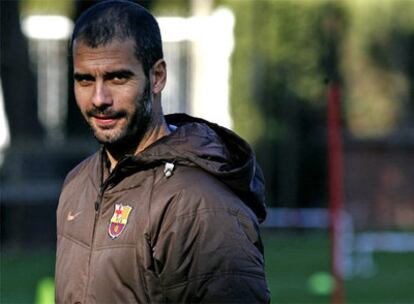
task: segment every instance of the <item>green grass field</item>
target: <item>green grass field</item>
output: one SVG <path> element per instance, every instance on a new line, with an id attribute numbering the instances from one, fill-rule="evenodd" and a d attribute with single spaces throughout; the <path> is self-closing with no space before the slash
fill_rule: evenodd
<path id="1" fill-rule="evenodd" d="M 330 303 L 330 295 L 323 292 L 323 288 L 318 293 L 309 286 L 315 273 L 328 272 L 330 260 L 329 255 L 329 242 L 326 234 L 318 233 L 275 234 L 265 231 L 263 235 L 266 253 L 266 270 L 269 284 L 272 294 L 272 303 Z M 346 281 L 346 291 L 347 303 L 414 303 L 414 253 L 399 254 L 383 253 L 376 253 L 373 257 L 378 268 L 375 276 L 364 278 L 356 278 Z M 53 277 L 54 267 L 54 252 L 30 252 L 20 253 L 8 251 L 1 254 L 1 290 L 0 303 L 35 303 L 36 286 L 41 279 L 47 277 Z M 323 280 L 319 285 L 326 285 Z"/>
<path id="2" fill-rule="evenodd" d="M 330 303 L 331 296 L 313 292 L 309 286 L 313 274 L 321 272 L 328 272 L 330 267 L 329 246 L 329 240 L 327 234 L 291 234 L 285 235 L 267 233 L 263 235 L 266 253 L 266 270 L 272 295 L 272 303 Z M 377 269 L 375 275 L 365 277 L 355 277 L 345 281 L 347 303 L 414 303 L 414 253 L 374 253 L 374 259 Z"/>

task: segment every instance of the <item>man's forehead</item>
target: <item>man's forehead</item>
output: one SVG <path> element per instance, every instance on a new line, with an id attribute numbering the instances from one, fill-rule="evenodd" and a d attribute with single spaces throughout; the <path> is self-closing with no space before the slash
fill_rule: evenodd
<path id="1" fill-rule="evenodd" d="M 81 40 L 75 42 L 73 45 L 73 58 L 74 70 L 80 72 L 87 71 L 90 69 L 97 69 L 102 72 L 120 69 L 142 69 L 142 64 L 137 58 L 135 52 L 135 43 L 131 40 L 117 41 L 115 40 L 102 46 L 92 47 Z"/>
<path id="2" fill-rule="evenodd" d="M 132 52 L 134 55 L 136 50 L 136 45 L 134 39 L 121 39 L 115 38 L 102 44 L 96 45 L 89 44 L 87 40 L 82 39 L 78 39 L 74 40 L 72 47 L 72 52 L 74 56 L 80 52 L 87 50 L 104 51 L 118 51 L 123 50 L 127 52 Z"/>

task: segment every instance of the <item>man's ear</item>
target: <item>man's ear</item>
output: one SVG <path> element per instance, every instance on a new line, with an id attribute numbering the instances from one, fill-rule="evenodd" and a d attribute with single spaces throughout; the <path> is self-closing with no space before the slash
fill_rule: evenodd
<path id="1" fill-rule="evenodd" d="M 166 64 L 164 60 L 165 59 L 159 59 L 153 66 L 150 71 L 150 76 L 152 84 L 151 89 L 151 90 L 154 95 L 158 95 L 164 88 L 166 83 L 167 75 Z"/>

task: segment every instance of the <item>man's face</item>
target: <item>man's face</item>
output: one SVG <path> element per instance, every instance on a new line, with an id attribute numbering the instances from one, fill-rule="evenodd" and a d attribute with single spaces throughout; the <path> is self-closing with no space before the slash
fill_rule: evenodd
<path id="1" fill-rule="evenodd" d="M 100 143 L 113 146 L 134 144 L 142 137 L 146 130 L 152 114 L 152 107 L 150 87 L 149 81 L 145 75 L 141 64 L 135 56 L 134 51 L 135 45 L 132 40 L 119 41 L 115 40 L 104 46 L 93 48 L 89 47 L 80 41 L 75 43 L 73 48 L 74 68 L 74 90 L 77 103 L 83 115 L 93 131 L 96 138 Z"/>

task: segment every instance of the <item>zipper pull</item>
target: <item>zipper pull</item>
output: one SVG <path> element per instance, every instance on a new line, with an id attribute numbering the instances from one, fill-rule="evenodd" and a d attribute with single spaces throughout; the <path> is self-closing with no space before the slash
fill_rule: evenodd
<path id="1" fill-rule="evenodd" d="M 100 205 L 98 201 L 96 201 L 95 204 L 95 211 L 98 212 L 99 208 Z"/>
<path id="2" fill-rule="evenodd" d="M 164 170 L 164 174 L 167 178 L 171 177 L 173 173 L 174 167 L 175 166 L 174 163 L 172 163 L 166 162 L 165 165 Z"/>

